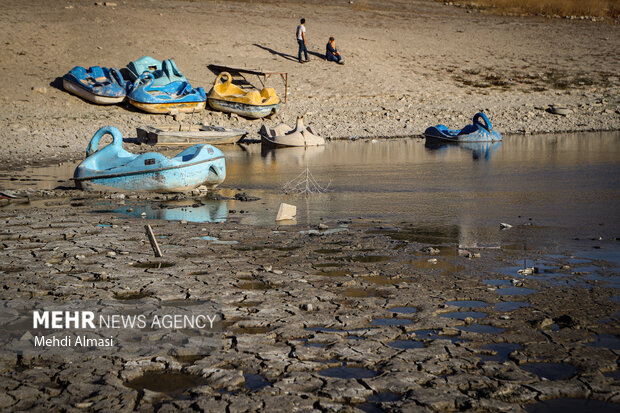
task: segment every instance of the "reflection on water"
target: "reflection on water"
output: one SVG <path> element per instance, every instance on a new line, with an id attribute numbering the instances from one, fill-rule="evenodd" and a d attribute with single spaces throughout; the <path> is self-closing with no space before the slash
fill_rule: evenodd
<path id="1" fill-rule="evenodd" d="M 221 222 L 226 221 L 228 214 L 226 201 L 218 200 L 203 200 L 199 205 L 192 200 L 187 201 L 175 202 L 170 202 L 163 204 L 155 204 L 145 202 L 128 204 L 105 211 L 119 214 L 128 215 L 150 219 L 159 219 L 177 221 L 198 222 Z M 104 212 L 101 210 L 96 210 L 92 212 Z"/>
<path id="2" fill-rule="evenodd" d="M 332 141 L 323 147 L 278 149 L 261 152 L 261 145 L 230 145 L 224 148 L 228 176 L 221 187 L 230 191 L 242 190 L 262 200 L 255 202 L 227 201 L 227 208 L 249 212 L 234 217 L 244 224 L 273 225 L 279 204 L 285 202 L 297 206 L 297 224 L 317 224 L 321 219 L 382 218 L 405 221 L 430 228 L 458 227 L 459 243 L 467 246 L 479 242 L 494 243 L 515 229 L 499 233 L 497 227 L 501 221 L 516 225 L 534 222 L 538 227 L 551 226 L 602 232 L 613 237 L 620 233 L 620 181 L 614 177 L 620 176 L 620 132 L 554 135 L 508 136 L 500 143 L 447 145 L 437 149 L 427 147 L 423 139 L 409 139 L 366 141 Z M 18 173 L 0 175 L 0 186 L 9 189 L 35 182 L 34 187 L 62 185 L 72 175 L 75 164 L 67 163 L 61 167 L 27 169 Z M 321 187 L 329 185 L 328 192 L 305 198 L 282 194 L 283 186 L 298 176 L 307 167 Z M 225 214 L 215 212 L 215 219 L 226 219 Z M 41 181 L 19 181 L 19 179 L 37 179 Z M 187 216 L 198 211 L 179 215 Z M 144 212 L 152 214 L 147 207 Z"/>
<path id="3" fill-rule="evenodd" d="M 491 158 L 491 154 L 501 146 L 502 142 L 468 142 L 456 143 L 432 141 L 426 140 L 425 144 L 425 148 L 431 151 L 438 151 L 447 150 L 450 146 L 455 147 L 461 150 L 471 152 L 473 160 L 477 160 L 481 159 L 488 160 Z"/>

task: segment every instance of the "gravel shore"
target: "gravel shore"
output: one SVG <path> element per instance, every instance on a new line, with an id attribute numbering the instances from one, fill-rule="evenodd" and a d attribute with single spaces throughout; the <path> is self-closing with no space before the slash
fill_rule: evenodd
<path id="1" fill-rule="evenodd" d="M 293 124 L 298 115 L 305 114 L 305 122 L 329 138 L 412 136 L 421 134 L 427 126 L 442 123 L 457 129 L 470 122 L 475 112 L 484 110 L 501 133 L 536 133 L 620 129 L 618 102 L 620 80 L 618 76 L 620 32 L 617 21 L 593 21 L 493 16 L 432 1 L 281 2 L 215 2 L 149 1 L 115 2 L 116 7 L 56 0 L 16 2 L 1 0 L 0 22 L 5 28 L 1 36 L 5 51 L 2 56 L 3 94 L 0 121 L 0 159 L 5 169 L 32 163 L 48 163 L 81 158 L 89 140 L 100 126 L 116 125 L 126 137 L 133 137 L 137 126 L 177 123 L 202 123 L 245 128 L 256 138 L 262 121 L 243 119 L 208 110 L 174 121 L 171 116 L 139 113 L 126 104 L 108 107 L 92 105 L 62 90 L 61 77 L 75 65 L 121 67 L 145 54 L 161 59 L 172 58 L 195 86 L 210 88 L 216 77 L 205 66 L 215 64 L 289 73 L 289 99 L 277 116 L 264 122 L 272 126 L 281 122 Z M 297 64 L 294 31 L 300 17 L 306 17 L 311 63 Z M 320 57 L 331 34 L 347 63 L 343 66 L 329 63 Z M 549 104 L 570 108 L 568 117 L 548 113 Z M 283 84 L 276 75 L 267 83 L 284 96 Z M 257 79 L 250 76 L 247 80 L 259 86 Z"/>

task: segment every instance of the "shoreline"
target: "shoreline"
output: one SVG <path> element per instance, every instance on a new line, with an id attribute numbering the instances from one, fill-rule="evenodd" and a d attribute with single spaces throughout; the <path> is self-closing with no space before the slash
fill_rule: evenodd
<path id="1" fill-rule="evenodd" d="M 134 136 L 136 126 L 176 123 L 202 123 L 247 129 L 255 135 L 263 122 L 270 128 L 280 123 L 293 125 L 298 114 L 323 137 L 365 137 L 372 138 L 419 135 L 429 126 L 443 124 L 458 129 L 470 122 L 474 113 L 484 110 L 498 132 L 517 134 L 620 130 L 618 58 L 617 45 L 620 41 L 620 25 L 581 21 L 488 15 L 425 0 L 376 2 L 372 0 L 343 5 L 325 1 L 320 8 L 297 2 L 278 3 L 228 2 L 216 5 L 206 1 L 190 2 L 136 0 L 111 7 L 82 4 L 67 6 L 66 2 L 31 0 L 23 8 L 7 0 L 0 0 L 4 11 L 0 19 L 10 37 L 5 38 L 5 94 L 0 99 L 4 111 L 0 118 L 0 158 L 5 170 L 41 159 L 46 163 L 61 162 L 82 153 L 95 131 L 103 125 L 115 125 L 126 136 Z M 104 107 L 93 105 L 62 90 L 59 80 L 74 65 L 121 67 L 145 54 L 160 59 L 172 58 L 194 86 L 210 88 L 215 77 L 207 68 L 208 63 L 289 73 L 288 102 L 274 119 L 252 121 L 208 110 L 174 119 L 170 116 L 141 113 L 125 105 Z M 310 53 L 314 53 L 310 64 L 299 65 L 295 60 L 296 44 L 291 39 L 299 15 L 307 16 Z M 320 59 L 328 35 L 334 35 L 347 64 L 340 66 Z M 161 33 L 143 37 L 141 29 L 156 23 L 169 28 Z M 565 117 L 544 111 L 552 104 L 571 108 L 572 113 Z M 284 86 L 278 78 L 267 83 L 283 98 Z M 183 27 L 200 27 L 189 39 Z M 251 23 L 252 30 L 237 30 Z M 252 84 L 260 84 L 254 77 L 247 77 Z M 69 33 L 81 33 L 79 40 Z M 97 30 L 104 23 L 107 31 Z"/>
<path id="2" fill-rule="evenodd" d="M 46 158 L 40 159 L 34 162 L 28 161 L 18 164 L 13 164 L 10 159 L 4 158 L 0 155 L 0 173 L 6 173 L 12 171 L 22 171 L 28 168 L 42 168 L 74 162 L 79 162 L 84 159 L 84 155 L 74 151 L 62 155 L 66 158 Z M 620 128 L 608 129 L 578 130 L 547 132 L 502 132 L 502 136 L 517 137 L 535 137 L 543 135 L 570 134 L 607 133 L 619 132 Z M 332 141 L 380 140 L 378 141 L 404 139 L 417 139 L 422 140 L 426 139 L 422 133 L 415 135 L 379 136 L 358 136 L 353 139 L 345 136 L 341 137 L 334 137 L 327 139 L 327 142 Z M 124 143 L 124 147 L 133 153 L 156 152 L 163 150 L 174 152 L 180 152 L 182 147 L 176 147 L 172 146 L 155 148 L 145 144 L 140 144 Z M 260 139 L 253 139 L 248 142 L 241 142 L 233 145 L 260 145 Z M 445 142 L 451 144 L 458 145 L 458 143 Z M 133 151 L 131 149 L 139 148 L 139 150 Z"/>

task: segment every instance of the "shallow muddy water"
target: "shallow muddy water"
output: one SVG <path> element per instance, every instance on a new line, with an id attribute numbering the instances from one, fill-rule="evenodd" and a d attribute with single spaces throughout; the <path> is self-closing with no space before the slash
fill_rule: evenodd
<path id="1" fill-rule="evenodd" d="M 234 190 L 238 188 L 262 199 L 253 203 L 233 200 L 207 202 L 205 206 L 211 212 L 199 214 L 195 207 L 175 208 L 166 216 L 168 209 L 153 211 L 145 207 L 138 209 L 137 214 L 144 212 L 163 219 L 212 220 L 226 219 L 228 210 L 247 210 L 238 217 L 242 222 L 272 224 L 279 201 L 285 201 L 297 205 L 297 223 L 354 217 L 399 219 L 422 222 L 426 225 L 454 228 L 461 240 L 467 242 L 468 235 L 488 225 L 495 227 L 499 223 L 548 225 L 572 228 L 603 224 L 604 229 L 620 232 L 620 181 L 615 177 L 620 176 L 620 132 L 524 136 L 508 136 L 501 142 L 492 144 L 428 146 L 422 138 L 346 142 L 334 140 L 324 147 L 306 148 L 290 148 L 262 151 L 260 145 L 221 146 L 226 156 L 227 178 L 220 188 Z M 70 179 L 76 162 L 69 162 L 45 168 L 30 168 L 22 171 L 0 173 L 0 187 L 9 189 L 23 187 L 52 189 L 61 186 L 72 186 Z M 328 189 L 307 199 L 283 194 L 281 189 L 307 168 L 320 185 Z"/>

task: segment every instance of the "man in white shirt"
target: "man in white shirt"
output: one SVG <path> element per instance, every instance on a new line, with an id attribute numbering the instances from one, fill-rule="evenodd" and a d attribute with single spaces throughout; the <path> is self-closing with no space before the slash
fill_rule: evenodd
<path id="1" fill-rule="evenodd" d="M 297 28 L 296 32 L 296 36 L 299 47 L 298 56 L 299 63 L 309 62 L 307 47 L 306 37 L 305 32 L 306 32 L 305 23 L 305 18 L 302 18 Z M 305 60 L 302 60 L 302 50 L 305 55 Z"/>

